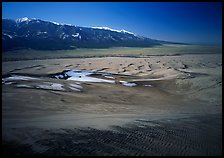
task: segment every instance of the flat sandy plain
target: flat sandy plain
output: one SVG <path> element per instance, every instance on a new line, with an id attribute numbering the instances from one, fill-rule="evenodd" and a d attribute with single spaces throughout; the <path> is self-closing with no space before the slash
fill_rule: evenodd
<path id="1" fill-rule="evenodd" d="M 127 48 L 100 50 L 88 50 L 69 51 L 58 53 L 32 51 L 35 53 L 28 54 L 29 51 L 17 52 L 3 52 L 2 71 L 2 132 L 3 146 L 2 150 L 4 155 L 131 155 L 172 155 L 222 155 L 222 55 L 221 50 L 213 47 L 169 45 L 164 47 L 148 48 Z M 71 80 L 53 78 L 54 74 L 59 74 L 65 70 L 85 70 L 106 73 L 108 76 L 96 75 L 92 77 L 113 81 L 116 83 L 105 83 L 79 82 Z M 133 84 L 135 86 L 125 86 L 121 81 Z M 26 79 L 17 78 L 26 75 Z M 87 51 L 86 56 L 81 53 Z"/>

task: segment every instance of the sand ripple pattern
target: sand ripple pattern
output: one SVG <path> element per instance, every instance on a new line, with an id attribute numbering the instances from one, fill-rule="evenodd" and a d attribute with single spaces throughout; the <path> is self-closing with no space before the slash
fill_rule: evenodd
<path id="1" fill-rule="evenodd" d="M 214 156 L 221 155 L 222 147 L 221 121 L 221 117 L 213 116 L 208 117 L 204 116 L 196 116 L 198 117 L 173 120 L 162 120 L 158 121 L 138 120 L 131 124 L 122 127 L 120 126 L 114 126 L 109 130 L 102 130 L 91 128 L 76 129 L 72 130 L 73 129 L 47 130 L 43 131 L 39 140 L 35 142 L 36 146 L 41 146 L 46 149 L 41 152 L 34 151 L 34 146 L 24 145 L 19 145 L 12 142 L 10 143 L 3 142 L 3 151 L 6 152 L 15 149 L 15 152 L 23 153 L 21 155 L 28 155 L 33 154 L 39 155 L 58 156 L 67 155 L 92 156 L 97 155 L 130 156 L 176 156 L 180 155 L 185 156 L 197 155 L 198 156 L 213 155 Z M 32 135 L 32 130 L 28 134 Z"/>

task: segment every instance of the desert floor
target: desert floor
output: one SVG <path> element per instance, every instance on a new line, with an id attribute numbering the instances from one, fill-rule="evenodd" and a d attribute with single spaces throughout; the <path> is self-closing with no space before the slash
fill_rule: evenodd
<path id="1" fill-rule="evenodd" d="M 108 57 L 55 59 L 14 61 L 3 61 L 2 66 L 2 127 L 3 155 L 222 155 L 222 54 L 206 54 L 193 54 L 152 56 L 142 57 Z M 51 77 L 66 70 L 87 70 L 93 72 L 104 72 L 110 77 L 99 75 L 92 76 L 96 78 L 105 79 L 115 83 L 108 83 L 80 82 L 71 80 L 59 79 Z M 17 77 L 26 75 L 26 79 Z M 125 86 L 124 81 L 130 84 Z M 72 83 L 76 88 L 71 88 Z"/>

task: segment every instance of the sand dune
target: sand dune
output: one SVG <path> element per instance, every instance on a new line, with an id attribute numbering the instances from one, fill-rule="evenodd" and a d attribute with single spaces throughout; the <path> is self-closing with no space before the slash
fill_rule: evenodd
<path id="1" fill-rule="evenodd" d="M 153 56 L 137 58 L 125 57 L 85 58 L 12 61 L 2 62 L 2 113 L 3 141 L 6 155 L 16 148 L 20 148 L 17 153 L 27 155 L 31 154 L 44 155 L 160 155 L 221 155 L 221 126 L 222 94 L 222 63 L 221 54 L 208 54 L 192 55 Z M 83 76 L 74 78 L 75 80 L 64 79 L 62 73 L 66 70 L 87 70 L 91 72 L 101 72 L 101 74 L 92 74 L 92 76 Z M 80 82 L 82 77 L 87 77 L 88 81 Z M 89 82 L 95 80 L 100 82 Z"/>

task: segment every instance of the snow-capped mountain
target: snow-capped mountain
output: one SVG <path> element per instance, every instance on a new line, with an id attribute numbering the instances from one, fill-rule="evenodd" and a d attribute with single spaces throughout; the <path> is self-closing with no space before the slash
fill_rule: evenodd
<path id="1" fill-rule="evenodd" d="M 120 47 L 149 47 L 162 44 L 164 43 L 164 41 L 160 41 L 140 36 L 128 31 L 124 30 L 120 30 L 112 29 L 108 27 L 95 27 L 89 28 L 85 27 L 81 27 L 69 24 L 62 24 L 55 22 L 48 21 L 44 21 L 39 19 L 33 18 L 31 19 L 26 17 L 19 19 L 15 20 L 7 19 L 2 19 L 2 38 L 3 50 L 19 49 L 28 48 L 40 50 L 55 50 L 64 49 L 87 48 L 97 48 Z"/>

